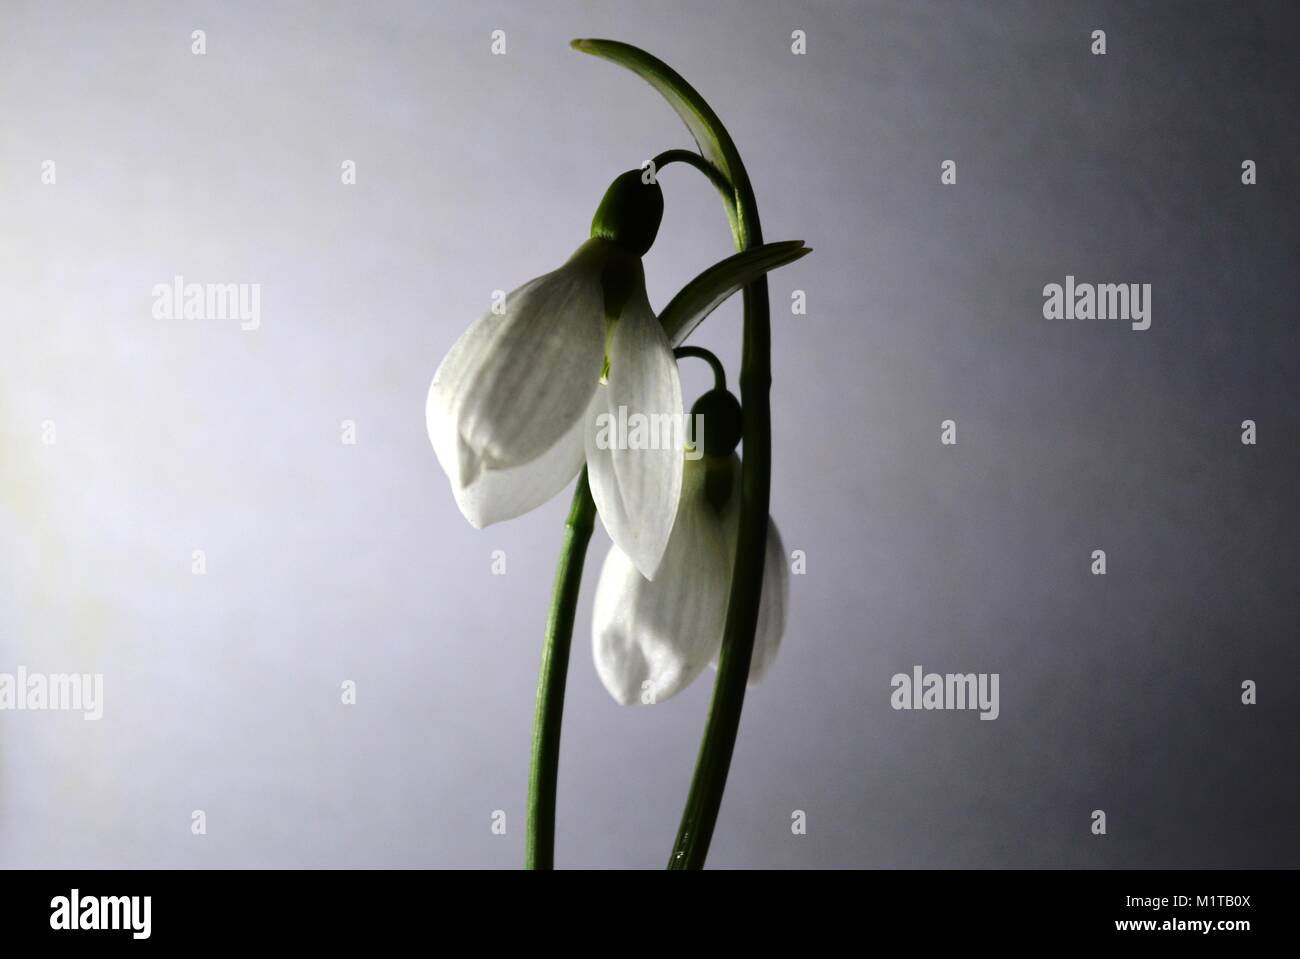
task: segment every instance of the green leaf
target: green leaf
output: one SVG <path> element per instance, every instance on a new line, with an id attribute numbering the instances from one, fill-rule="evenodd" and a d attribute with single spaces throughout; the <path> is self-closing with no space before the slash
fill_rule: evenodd
<path id="1" fill-rule="evenodd" d="M 622 42 L 602 39 L 577 39 L 570 42 L 573 49 L 609 60 L 630 70 L 644 79 L 664 97 L 685 123 L 703 156 L 717 169 L 731 186 L 730 195 L 724 195 L 725 206 L 737 247 L 742 249 L 757 239 L 757 231 L 747 222 L 745 197 L 752 195 L 748 177 L 733 141 L 715 112 L 693 87 L 667 64 L 638 48 Z"/>
<path id="2" fill-rule="evenodd" d="M 673 346 L 681 344 L 703 319 L 730 296 L 770 271 L 795 261 L 812 251 L 800 241 L 784 241 L 751 248 L 731 256 L 714 265 L 689 282 L 660 313 L 660 320 Z"/>

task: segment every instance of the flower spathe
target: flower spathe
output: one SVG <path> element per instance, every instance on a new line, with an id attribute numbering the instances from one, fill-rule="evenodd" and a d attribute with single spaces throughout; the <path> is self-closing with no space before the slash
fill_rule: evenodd
<path id="1" fill-rule="evenodd" d="M 593 653 L 597 672 L 610 695 L 621 704 L 662 702 L 690 684 L 707 665 L 716 665 L 724 632 L 739 517 L 739 459 L 734 455 L 686 461 L 679 504 L 660 575 L 650 582 L 616 543 L 605 559 L 598 582 L 593 615 Z M 789 581 L 783 546 L 775 524 L 769 518 L 761 601 L 748 682 L 761 680 L 774 659 L 785 628 Z"/>
<path id="2" fill-rule="evenodd" d="M 682 415 L 681 388 L 671 346 L 649 304 L 639 255 L 612 239 L 597 235 L 582 245 L 564 266 L 527 283 L 505 297 L 504 311 L 484 313 L 454 344 L 434 376 L 426 403 L 428 435 L 462 513 L 476 528 L 516 517 L 546 502 L 571 482 L 587 461 L 593 497 L 611 536 L 646 577 L 656 575 L 669 537 L 683 475 L 680 451 L 602 449 L 594 443 L 596 415 L 623 407 L 647 414 Z"/>

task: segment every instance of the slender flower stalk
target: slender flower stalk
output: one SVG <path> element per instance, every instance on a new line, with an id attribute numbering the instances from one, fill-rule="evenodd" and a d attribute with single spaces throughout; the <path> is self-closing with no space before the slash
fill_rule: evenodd
<path id="1" fill-rule="evenodd" d="M 674 349 L 674 355 L 677 359 L 690 358 L 700 359 L 708 363 L 714 376 L 714 390 L 726 390 L 726 384 L 725 369 L 715 354 L 705 348 L 694 346 L 681 346 Z"/>
<path id="2" fill-rule="evenodd" d="M 732 192 L 731 184 L 720 171 L 701 155 L 691 150 L 677 148 L 662 152 L 652 159 L 656 171 L 671 163 L 676 162 L 683 162 L 704 174 L 724 196 L 730 196 Z"/>
<path id="3" fill-rule="evenodd" d="M 766 279 L 762 278 L 744 289 L 744 334 L 740 385 L 743 411 L 742 444 L 741 514 L 725 629 L 714 692 L 692 782 L 669 864 L 669 869 L 700 869 L 704 865 L 721 803 L 738 730 L 758 625 L 768 524 L 771 454 L 770 409 L 770 321 Z M 737 190 L 738 204 L 753 231 L 736 238 L 740 250 L 761 242 L 755 201 L 746 181 L 747 199 Z"/>
<path id="4" fill-rule="evenodd" d="M 573 625 L 587 548 L 593 531 L 596 509 L 585 468 L 578 478 L 566 524 L 547 625 L 538 684 L 530 769 L 525 857 L 526 869 L 548 870 L 554 867 L 554 832 L 562 715 Z"/>
<path id="5" fill-rule="evenodd" d="M 725 628 L 714 693 L 691 787 L 668 868 L 697 869 L 704 865 L 720 806 L 737 734 L 759 618 L 769 514 L 771 455 L 770 391 L 771 374 L 769 306 L 766 277 L 758 277 L 743 288 L 744 326 L 740 384 L 743 412 L 742 443 L 741 513 Z M 746 170 L 729 133 L 708 103 L 671 67 L 642 50 L 616 41 L 584 39 L 572 41 L 575 49 L 608 59 L 635 72 L 665 97 L 689 129 L 702 154 L 700 163 L 677 154 L 660 156 L 662 160 L 682 159 L 704 172 L 720 190 L 737 249 L 744 252 L 763 244 L 756 201 Z"/>

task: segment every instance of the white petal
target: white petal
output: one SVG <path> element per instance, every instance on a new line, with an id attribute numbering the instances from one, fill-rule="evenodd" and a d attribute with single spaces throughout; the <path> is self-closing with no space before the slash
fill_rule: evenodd
<path id="1" fill-rule="evenodd" d="M 654 578 L 664 556 L 681 492 L 684 444 L 681 388 L 675 360 L 667 338 L 649 306 L 642 286 L 631 297 L 610 337 L 608 386 L 597 389 L 613 422 L 627 422 L 627 434 L 601 446 L 598 429 L 588 429 L 586 443 L 591 489 L 603 522 L 612 539 L 646 578 Z"/>
<path id="2" fill-rule="evenodd" d="M 784 546 L 775 523 L 769 517 L 764 564 L 764 576 L 753 653 L 748 681 L 752 684 L 761 680 L 775 659 L 786 625 L 790 582 L 788 562 Z"/>
<path id="3" fill-rule="evenodd" d="M 598 675 L 611 695 L 622 704 L 662 702 L 682 689 L 700 673 L 719 646 L 726 608 L 730 558 L 726 519 L 705 499 L 703 461 L 687 462 L 680 504 L 660 575 L 653 582 L 644 578 L 617 544 L 611 548 L 600 574 L 593 611 L 593 654 Z"/>
<path id="4" fill-rule="evenodd" d="M 764 559 L 764 574 L 753 650 L 748 678 L 750 684 L 758 682 L 765 674 L 775 659 L 786 626 L 789 591 L 789 571 L 783 542 L 775 524 L 769 516 Z M 725 514 L 729 575 L 733 567 L 740 512 L 741 488 L 741 470 L 739 457 L 733 455 L 731 459 L 735 484 Z M 716 669 L 721 649 L 722 635 L 725 631 L 725 620 L 717 645 L 714 649 L 710 665 Z M 730 574 L 728 580 L 728 594 L 730 590 Z"/>
<path id="5" fill-rule="evenodd" d="M 582 427 L 597 384 L 604 357 L 604 304 L 600 280 L 601 248 L 585 245 L 564 267 L 524 285 L 506 297 L 504 314 L 485 313 L 455 343 L 435 374 L 425 406 L 429 437 L 462 511 L 474 526 L 516 516 L 549 499 L 575 475 L 581 464 Z"/>
<path id="6" fill-rule="evenodd" d="M 441 393 L 440 404 L 453 414 L 458 434 L 474 467 L 503 468 L 533 461 L 561 438 L 586 409 L 604 363 L 604 301 L 600 278 L 601 257 L 581 251 L 562 268 L 531 281 L 505 297 L 505 314 L 486 313 L 457 341 L 435 374 L 433 388 Z"/>
<path id="7" fill-rule="evenodd" d="M 581 470 L 585 456 L 583 437 L 588 415 L 575 421 L 566 435 L 537 459 L 523 465 L 501 469 L 487 468 L 478 470 L 464 486 L 452 481 L 452 490 L 461 512 L 474 527 L 479 528 L 522 515 L 545 503 L 567 486 Z M 464 455 L 463 441 L 457 446 L 457 437 L 448 438 L 446 424 L 452 420 L 435 408 L 440 398 L 431 388 L 426 411 L 430 433 L 441 464 L 449 476 L 458 476 L 458 455 Z"/>

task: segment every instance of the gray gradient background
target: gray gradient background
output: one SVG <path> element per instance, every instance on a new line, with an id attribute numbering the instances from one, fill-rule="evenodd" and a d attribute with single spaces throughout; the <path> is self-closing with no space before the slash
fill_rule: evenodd
<path id="1" fill-rule="evenodd" d="M 8 866 L 514 866 L 521 863 L 529 735 L 540 638 L 567 495 L 519 521 L 476 532 L 459 515 L 424 434 L 424 395 L 439 358 L 492 294 L 555 266 L 580 242 L 608 179 L 688 137 L 664 102 L 630 74 L 567 49 L 572 36 L 624 38 L 666 58 L 706 95 L 732 130 L 753 177 L 768 239 L 806 239 L 817 253 L 774 276 L 774 513 L 789 548 L 807 552 L 807 575 L 792 578 L 791 623 L 776 668 L 750 695 L 710 863 L 717 866 L 1300 866 L 1297 753 L 1297 156 L 1295 27 L 1287 4 L 842 3 L 0 3 L 0 670 L 103 671 L 106 717 L 0 712 L 0 864 Z M 710 691 L 707 679 L 654 710 L 618 708 L 600 687 L 589 658 L 591 581 L 609 541 L 598 531 L 578 617 L 561 766 L 557 861 L 564 866 L 661 866 L 667 859 Z M 646 268 L 655 305 L 730 248 L 722 212 L 706 184 L 688 169 L 663 174 L 669 211 Z M 889 677 L 918 663 L 931 670 L 1001 673 L 1001 718 L 891 710 Z M 1041 288 L 1065 277 L 1153 283 L 1153 326 L 1043 320 Z M 179 273 L 196 282 L 260 282 L 263 326 L 151 318 L 151 287 Z M 727 304 L 697 338 L 736 362 L 740 304 Z M 958 420 L 958 446 L 939 445 L 940 420 Z M 1091 29 L 1108 31 L 1108 56 L 1088 54 Z M 1110 574 L 1090 576 L 1089 553 L 1106 548 Z M 958 160 L 958 186 L 939 185 L 941 160 Z M 1260 185 L 1239 185 L 1242 159 L 1257 160 Z M 1258 447 L 1238 442 L 1243 418 L 1259 422 Z M 1092 809 L 1107 810 L 1109 836 L 1089 834 Z M 791 289 L 807 290 L 808 315 L 789 315 Z M 1241 680 L 1259 682 L 1259 705 L 1239 703 Z M 358 682 L 358 705 L 339 705 L 341 680 Z M 191 550 L 207 550 L 208 575 L 190 575 Z M 357 421 L 358 445 L 340 444 L 339 421 Z M 788 52 L 794 28 L 808 31 L 807 56 Z M 189 834 L 194 808 L 207 811 L 208 836 Z M 190 55 L 194 28 L 207 30 L 208 55 Z M 791 835 L 791 810 L 807 811 L 808 835 Z M 358 185 L 339 184 L 344 159 L 357 161 Z M 508 55 L 488 54 L 496 28 L 507 31 Z M 44 159 L 58 162 L 57 186 L 39 183 Z M 57 422 L 58 445 L 40 444 L 41 421 Z M 507 811 L 507 836 L 490 833 L 494 809 Z M 508 575 L 490 575 L 496 549 L 507 552 Z"/>

